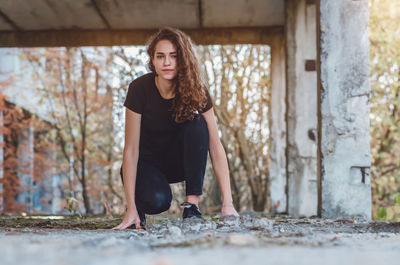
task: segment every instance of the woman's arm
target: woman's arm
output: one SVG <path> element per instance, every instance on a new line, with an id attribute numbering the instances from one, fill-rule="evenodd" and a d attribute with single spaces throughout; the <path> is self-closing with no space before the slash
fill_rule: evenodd
<path id="1" fill-rule="evenodd" d="M 202 114 L 206 121 L 209 133 L 209 151 L 214 171 L 218 181 L 222 195 L 223 206 L 221 211 L 222 215 L 238 215 L 232 203 L 232 196 L 230 184 L 230 180 L 229 171 L 226 154 L 218 135 L 218 131 L 213 109 L 213 108 L 203 113 Z"/>
<path id="2" fill-rule="evenodd" d="M 125 129 L 125 142 L 123 156 L 122 173 L 123 171 L 124 188 L 127 206 L 127 211 L 123 220 L 119 225 L 112 229 L 124 229 L 135 223 L 136 227 L 140 227 L 140 219 L 136 208 L 135 199 L 135 190 L 137 167 L 139 152 L 140 129 L 141 121 L 141 115 L 126 108 Z"/>

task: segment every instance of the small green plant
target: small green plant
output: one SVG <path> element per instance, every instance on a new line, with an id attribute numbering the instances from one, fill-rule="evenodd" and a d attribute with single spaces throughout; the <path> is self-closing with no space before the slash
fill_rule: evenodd
<path id="1" fill-rule="evenodd" d="M 66 202 L 67 206 L 66 208 L 71 214 L 72 215 L 78 215 L 81 219 L 82 217 L 82 213 L 79 206 L 79 202 L 75 197 L 75 192 L 71 190 L 67 189 L 65 191 L 66 195 L 67 194 L 66 198 Z"/>
<path id="2" fill-rule="evenodd" d="M 395 203 L 398 205 L 400 205 L 400 192 L 396 194 L 394 198 Z"/>
<path id="3" fill-rule="evenodd" d="M 378 209 L 378 218 L 381 220 L 385 220 L 386 216 L 387 216 L 387 212 L 385 208 L 381 207 Z"/>

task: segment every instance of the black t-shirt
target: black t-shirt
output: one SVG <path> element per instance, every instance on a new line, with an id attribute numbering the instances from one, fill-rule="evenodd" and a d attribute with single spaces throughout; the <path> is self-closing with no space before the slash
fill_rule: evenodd
<path id="1" fill-rule="evenodd" d="M 158 158 L 163 155 L 176 135 L 179 128 L 182 124 L 176 123 L 173 119 L 171 110 L 173 98 L 169 99 L 163 99 L 155 84 L 155 73 L 148 73 L 136 79 L 130 83 L 125 101 L 124 106 L 137 113 L 142 114 L 141 121 L 139 152 L 139 157 L 142 159 L 149 159 Z M 205 89 L 207 100 L 206 108 L 197 111 L 202 113 L 208 110 L 213 106 L 211 98 L 207 89 Z"/>

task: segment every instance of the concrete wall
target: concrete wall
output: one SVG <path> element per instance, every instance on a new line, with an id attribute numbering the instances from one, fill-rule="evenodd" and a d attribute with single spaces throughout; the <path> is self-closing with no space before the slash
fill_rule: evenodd
<path id="1" fill-rule="evenodd" d="M 4 211 L 3 210 L 3 186 L 4 174 L 3 170 L 4 154 L 4 144 L 3 125 L 3 113 L 4 112 L 0 111 L 0 128 L 2 129 L 0 132 L 0 143 L 3 143 L 1 144 L 0 145 L 0 212 Z"/>
<path id="2" fill-rule="evenodd" d="M 318 204 L 317 158 L 317 74 L 315 70 L 316 50 L 316 4 L 307 4 L 307 0 L 286 0 L 286 24 L 285 28 L 286 40 L 287 66 L 287 128 L 288 132 L 287 141 L 287 153 L 288 165 L 287 169 L 288 179 L 288 214 L 295 216 L 309 216 L 317 214 Z"/>
<path id="3" fill-rule="evenodd" d="M 286 170 L 286 123 L 285 119 L 286 111 L 286 104 L 285 100 L 286 96 L 285 63 L 285 51 L 284 36 L 278 35 L 271 44 L 271 92 L 269 112 L 270 130 L 270 154 L 269 163 L 270 185 L 271 213 L 283 213 L 287 211 L 287 200 L 286 189 L 287 185 Z"/>
<path id="4" fill-rule="evenodd" d="M 320 0 L 319 6 L 320 36 L 320 115 L 320 131 L 321 143 L 320 147 L 321 197 L 321 213 L 323 217 L 350 217 L 361 215 L 371 218 L 371 189 L 369 172 L 370 162 L 369 123 L 369 77 L 368 0 Z"/>

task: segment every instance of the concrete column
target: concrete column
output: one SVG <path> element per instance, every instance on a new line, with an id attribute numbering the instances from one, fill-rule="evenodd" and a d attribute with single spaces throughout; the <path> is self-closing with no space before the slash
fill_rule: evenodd
<path id="1" fill-rule="evenodd" d="M 270 153 L 269 164 L 271 212 L 276 213 L 283 213 L 287 211 L 287 201 L 286 188 L 287 184 L 286 167 L 286 123 L 285 118 L 286 104 L 285 100 L 286 96 L 285 63 L 285 53 L 284 36 L 278 34 L 274 39 L 271 44 L 271 91 L 269 112 L 270 136 Z"/>
<path id="2" fill-rule="evenodd" d="M 319 31 L 320 45 L 319 49 L 320 71 L 319 107 L 320 117 L 319 127 L 321 143 L 319 147 L 320 155 L 321 206 L 320 212 L 323 217 L 335 218 L 344 217 L 352 217 L 361 215 L 371 219 L 371 190 L 369 170 L 370 165 L 369 122 L 369 50 L 368 27 L 369 14 L 368 9 L 368 0 L 319 0 Z"/>
<path id="3" fill-rule="evenodd" d="M 3 189 L 4 171 L 3 169 L 4 165 L 4 148 L 5 144 L 4 139 L 4 133 L 3 115 L 3 111 L 0 109 L 0 153 L 0 212 L 4 211 L 3 210 Z M 4 104 L 4 100 L 3 102 L 0 102 L 0 104 Z"/>
<path id="4" fill-rule="evenodd" d="M 17 154 L 18 160 L 18 176 L 21 180 L 20 185 L 21 183 L 22 188 L 21 192 L 17 195 L 17 201 L 20 203 L 33 206 L 34 202 L 33 199 L 34 191 L 32 190 L 33 186 L 33 174 L 34 154 L 33 145 L 34 137 L 33 128 L 31 124 L 28 128 L 22 128 L 19 133 L 18 140 Z"/>
<path id="5" fill-rule="evenodd" d="M 317 159 L 317 126 L 318 122 L 317 113 L 317 95 L 316 50 L 317 37 L 316 28 L 316 6 L 312 1 L 300 0 L 286 0 L 286 7 L 285 21 L 286 43 L 287 67 L 287 128 L 288 132 L 287 141 L 287 153 L 288 165 L 287 169 L 288 179 L 288 214 L 295 216 L 309 216 L 317 214 L 318 204 Z"/>

